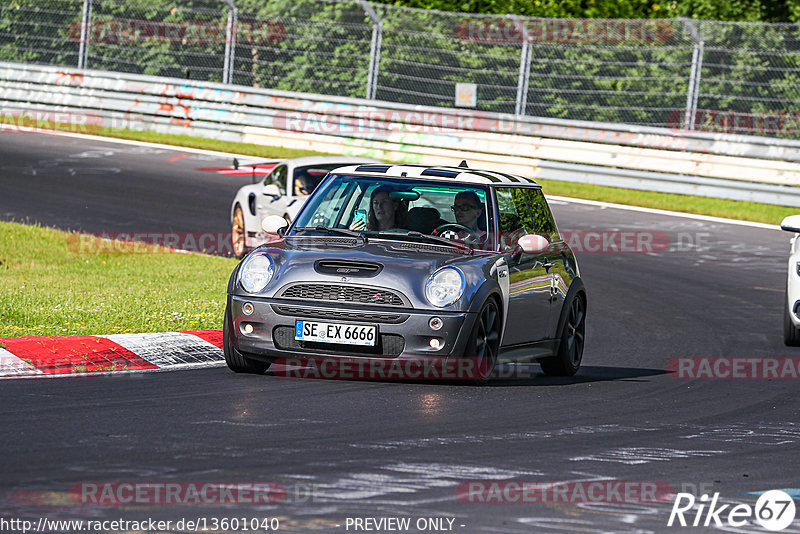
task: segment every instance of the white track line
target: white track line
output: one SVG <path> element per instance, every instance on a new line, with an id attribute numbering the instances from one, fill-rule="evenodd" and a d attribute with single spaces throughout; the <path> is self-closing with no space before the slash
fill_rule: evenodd
<path id="1" fill-rule="evenodd" d="M 252 155 L 236 154 L 181 146 L 156 143 L 101 136 L 68 132 L 45 130 L 38 130 L 34 132 L 21 132 L 24 133 L 33 133 L 73 138 L 85 140 L 99 141 L 113 143 L 128 145 L 149 147 L 174 151 L 200 154 L 216 156 L 227 158 L 245 158 L 253 160 L 265 159 L 269 158 Z M 0 129 L 14 129 L 14 126 L 0 123 Z"/>
<path id="2" fill-rule="evenodd" d="M 770 224 L 717 217 L 650 208 L 619 204 L 597 201 L 550 195 L 546 195 L 547 198 L 571 203 L 590 205 L 598 207 L 640 212 L 659 215 L 692 219 L 725 224 L 730 224 L 753 227 L 763 229 L 780 230 L 780 226 Z"/>

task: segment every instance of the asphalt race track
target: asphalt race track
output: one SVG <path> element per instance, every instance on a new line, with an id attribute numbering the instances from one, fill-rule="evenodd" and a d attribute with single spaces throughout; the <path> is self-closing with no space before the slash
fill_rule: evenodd
<path id="1" fill-rule="evenodd" d="M 780 231 L 572 203 L 553 203 L 561 230 L 634 231 L 667 236 L 668 246 L 649 252 L 579 252 L 578 258 L 589 296 L 588 334 L 583 366 L 574 379 L 544 378 L 534 364 L 480 388 L 444 383 L 407 383 L 287 379 L 270 376 L 234 375 L 227 368 L 67 379 L 5 380 L 0 385 L 0 507 L 3 517 L 69 519 L 279 518 L 282 532 L 355 532 L 354 518 L 411 517 L 411 532 L 451 531 L 468 533 L 720 531 L 711 527 L 666 527 L 673 502 L 575 502 L 574 498 L 537 502 L 479 502 L 456 491 L 466 483 L 551 482 L 605 480 L 660 483 L 695 495 L 719 493 L 719 502 L 754 505 L 761 491 L 798 487 L 798 379 L 681 379 L 665 371 L 670 359 L 693 357 L 800 357 L 800 350 L 783 346 L 781 327 L 789 235 Z M 193 170 L 230 164 L 227 158 L 38 134 L 10 134 L 0 137 L 0 218 L 86 231 L 228 231 L 230 199 L 248 179 Z M 280 503 L 91 505 L 73 501 L 67 493 L 79 483 L 277 483 L 287 491 Z M 732 532 L 765 532 L 756 525 L 722 529 Z M 427 518 L 453 519 L 439 523 L 414 524 Z M 800 532 L 797 521 L 782 532 Z"/>

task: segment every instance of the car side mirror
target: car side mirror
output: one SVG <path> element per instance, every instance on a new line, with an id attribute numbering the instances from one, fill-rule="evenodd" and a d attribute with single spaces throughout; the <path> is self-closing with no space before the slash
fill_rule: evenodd
<path id="1" fill-rule="evenodd" d="M 516 249 L 513 252 L 511 258 L 512 262 L 518 262 L 523 254 L 534 254 L 539 253 L 547 249 L 550 244 L 548 240 L 542 236 L 534 234 L 526 234 L 519 239 Z"/>
<path id="2" fill-rule="evenodd" d="M 550 244 L 547 238 L 540 235 L 532 234 L 526 234 L 519 239 L 518 244 L 522 251 L 527 254 L 532 254 L 539 253 L 547 249 Z"/>
<path id="3" fill-rule="evenodd" d="M 268 234 L 272 234 L 283 235 L 283 231 L 288 227 L 287 221 L 282 217 L 278 215 L 269 215 L 262 220 L 262 230 Z"/>
<path id="4" fill-rule="evenodd" d="M 793 232 L 800 233 L 800 215 L 794 215 L 785 217 L 780 225 L 782 230 Z"/>
<path id="5" fill-rule="evenodd" d="M 265 185 L 261 193 L 266 196 L 271 196 L 275 200 L 279 199 L 282 195 L 282 194 L 279 188 L 276 184 L 272 183 L 272 184 Z"/>

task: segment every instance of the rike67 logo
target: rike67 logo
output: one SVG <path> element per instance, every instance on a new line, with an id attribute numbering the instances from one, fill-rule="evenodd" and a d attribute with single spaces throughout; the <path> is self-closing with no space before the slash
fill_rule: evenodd
<path id="1" fill-rule="evenodd" d="M 788 527 L 794 521 L 796 510 L 795 503 L 790 495 L 780 490 L 771 490 L 760 495 L 753 508 L 747 504 L 719 504 L 719 493 L 714 493 L 710 500 L 707 494 L 702 495 L 698 501 L 692 493 L 677 493 L 667 526 L 696 527 L 707 527 L 711 526 L 722 528 L 726 526 L 740 528 L 756 523 L 768 531 L 780 531 Z"/>

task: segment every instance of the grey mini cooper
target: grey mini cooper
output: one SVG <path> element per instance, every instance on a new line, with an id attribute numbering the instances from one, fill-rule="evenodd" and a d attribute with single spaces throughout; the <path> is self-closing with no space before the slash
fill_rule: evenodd
<path id="1" fill-rule="evenodd" d="M 326 372 L 316 375 L 352 378 L 464 378 L 473 383 L 487 382 L 498 363 L 538 361 L 546 375 L 574 375 L 583 356 L 587 297 L 574 254 L 562 238 L 539 185 L 521 176 L 469 169 L 464 163 L 458 167 L 371 164 L 347 166 L 331 171 L 313 193 L 288 229 L 281 217 L 265 218 L 264 229 L 275 238 L 250 252 L 233 271 L 228 285 L 224 329 L 224 355 L 229 368 L 236 372 L 262 373 L 272 366 L 273 374 L 309 367 Z"/>

